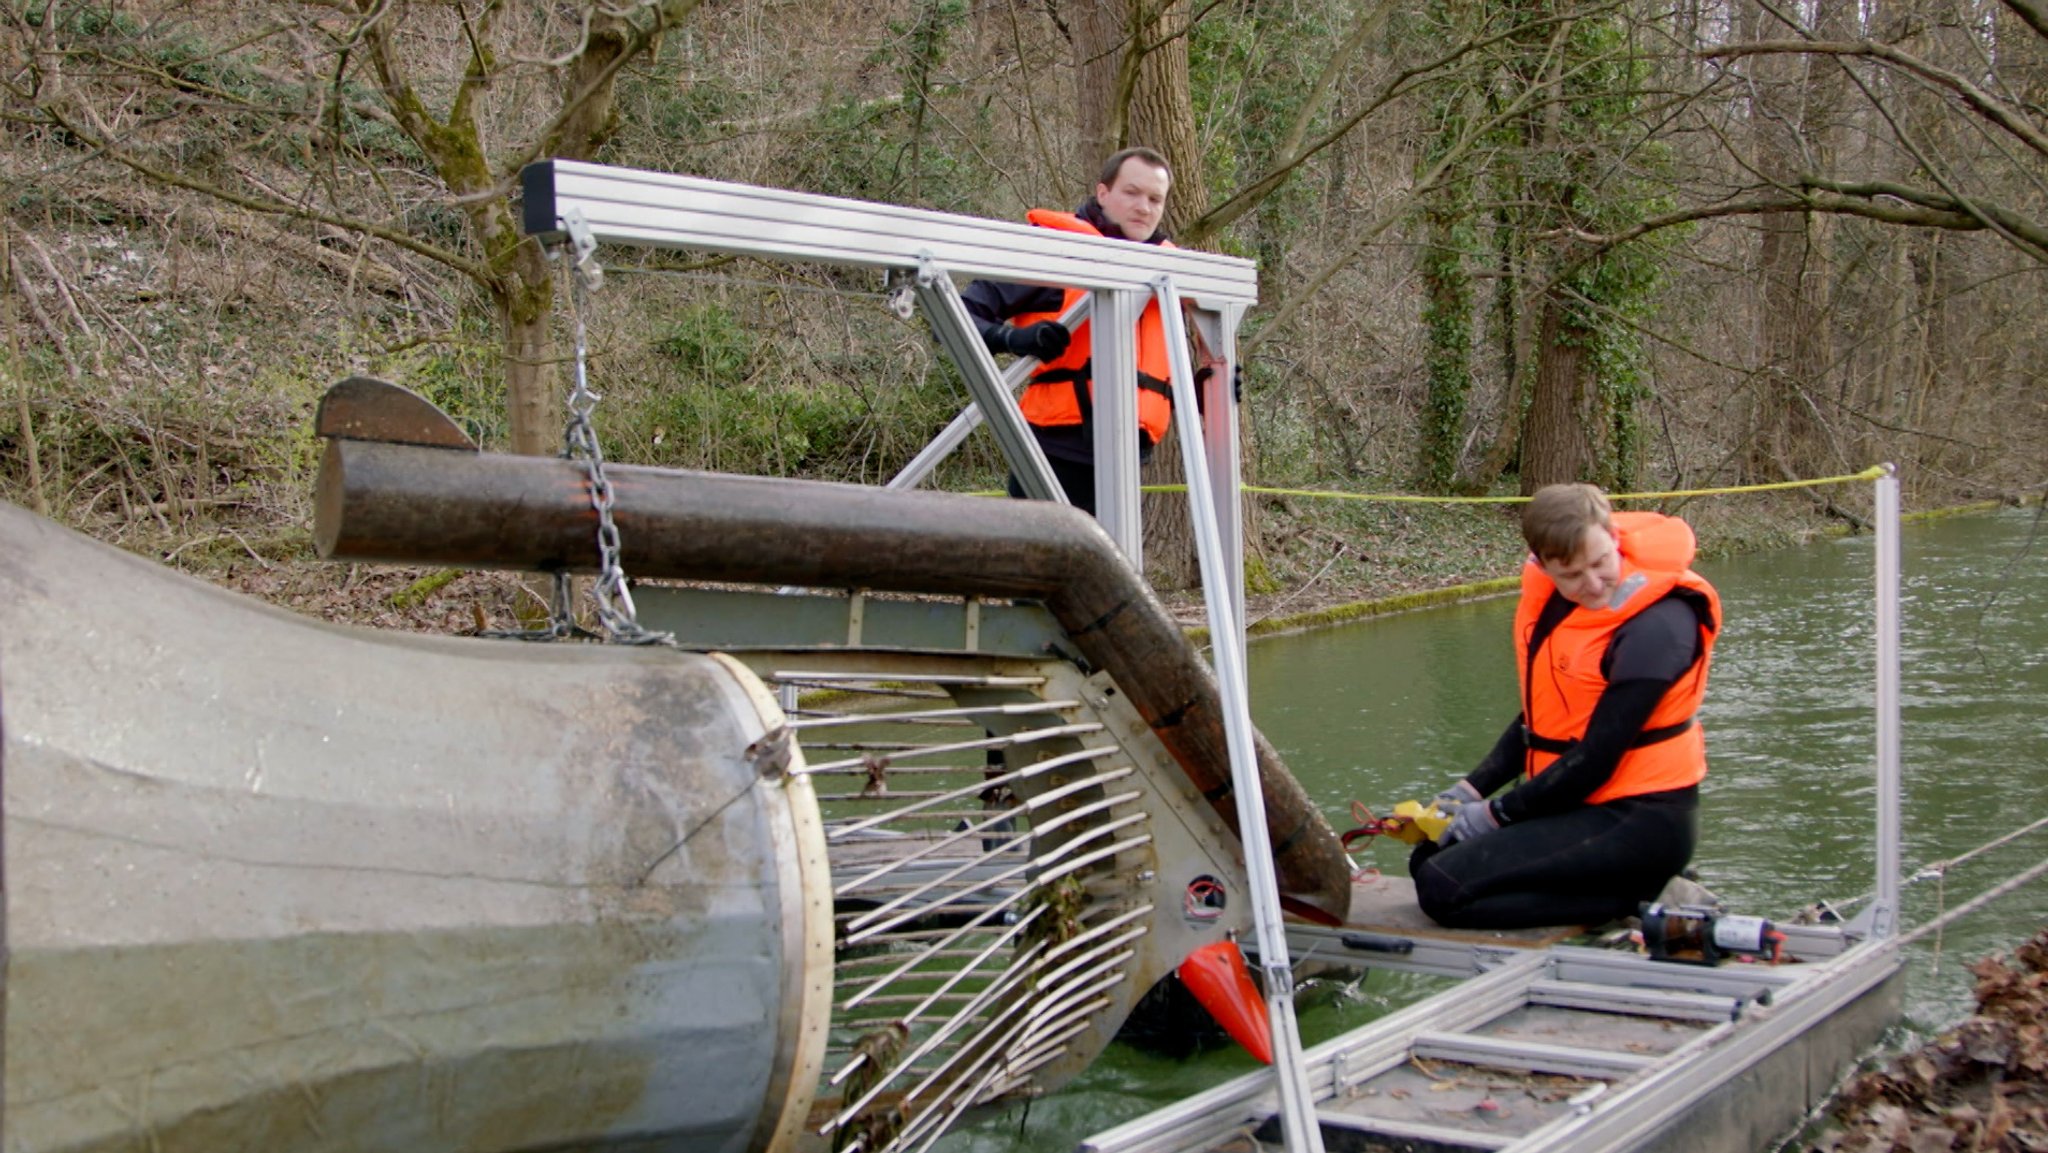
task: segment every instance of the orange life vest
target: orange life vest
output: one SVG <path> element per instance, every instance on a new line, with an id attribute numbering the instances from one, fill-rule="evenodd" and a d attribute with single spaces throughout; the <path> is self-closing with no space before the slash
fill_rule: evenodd
<path id="1" fill-rule="evenodd" d="M 1093 401 L 1091 328 L 1085 321 L 1075 329 L 1066 352 L 1036 369 L 1018 404 L 1028 423 L 1045 428 L 1090 423 Z M 1139 427 L 1150 445 L 1163 439 L 1171 420 L 1171 391 L 1165 335 L 1156 298 L 1148 303 L 1136 325 L 1136 364 L 1139 390 L 1137 408 Z M 1103 234 L 1078 215 L 1035 208 L 1026 215 L 1031 224 L 1094 236 Z M 1043 320 L 1055 320 L 1085 294 L 1081 290 L 1066 289 L 1056 310 L 1010 317 L 1010 324 L 1020 329 Z"/>
<path id="2" fill-rule="evenodd" d="M 1622 756 L 1609 780 L 1588 797 L 1588 804 L 1697 785 L 1706 774 L 1704 733 L 1694 717 L 1704 697 L 1711 653 L 1721 619 L 1720 599 L 1711 585 L 1688 567 L 1697 548 L 1691 528 L 1680 520 L 1654 512 L 1613 513 L 1612 524 L 1622 562 L 1620 581 L 1607 606 L 1593 611 L 1577 605 L 1545 636 L 1535 636 L 1539 617 L 1557 587 L 1533 557 L 1525 563 L 1515 626 L 1526 735 L 1525 774 L 1534 777 L 1583 736 L 1594 707 L 1608 683 L 1600 667 L 1615 630 L 1670 594 L 1691 595 L 1706 609 L 1700 625 L 1700 653 L 1693 667 L 1664 694 L 1634 746 Z"/>

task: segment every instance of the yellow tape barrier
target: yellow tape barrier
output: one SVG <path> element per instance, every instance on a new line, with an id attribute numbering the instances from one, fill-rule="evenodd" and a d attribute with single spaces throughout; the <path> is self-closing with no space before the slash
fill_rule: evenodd
<path id="1" fill-rule="evenodd" d="M 1608 493 L 1609 501 L 1656 500 L 1796 489 L 1876 480 L 1888 474 L 1892 466 L 1879 464 L 1853 474 L 1750 485 L 1634 493 Z M 1444 504 L 1502 504 L 1525 503 L 1531 498 L 1521 496 L 1493 496 L 1467 497 L 1385 493 L 1364 493 L 1257 486 L 1241 485 L 1243 492 L 1268 495 L 1363 501 Z M 1185 493 L 1185 484 L 1141 485 L 1143 493 Z M 965 494 L 986 497 L 1008 496 L 1006 490 L 979 490 Z"/>
<path id="2" fill-rule="evenodd" d="M 1858 473 L 1828 477 L 1750 485 L 1652 492 L 1608 494 L 1610 501 L 1650 500 L 1782 490 L 1876 480 L 1890 472 L 1887 465 L 1875 465 Z M 1368 501 L 1446 504 L 1501 504 L 1524 503 L 1530 498 L 1522 496 L 1461 497 L 1382 493 L 1357 493 L 1244 485 L 1243 491 L 1257 494 Z M 1186 492 L 1185 484 L 1143 486 L 1141 491 L 1149 493 Z"/>

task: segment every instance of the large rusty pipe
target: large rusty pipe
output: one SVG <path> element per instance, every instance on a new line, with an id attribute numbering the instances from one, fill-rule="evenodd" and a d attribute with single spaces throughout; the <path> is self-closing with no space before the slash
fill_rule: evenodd
<path id="1" fill-rule="evenodd" d="M 1217 681 L 1180 629 L 1092 517 L 1067 506 L 804 481 L 610 465 L 624 570 L 636 577 L 1040 600 L 1089 662 L 1108 672 L 1191 780 L 1233 830 L 1238 828 Z M 568 460 L 480 453 L 456 448 L 331 438 L 318 481 L 315 527 L 319 552 L 324 558 L 531 571 L 588 571 L 595 566 L 596 522 L 583 469 Z M 1350 897 L 1349 866 L 1331 827 L 1261 734 L 1255 748 L 1281 893 L 1302 914 L 1331 922 L 1344 917 Z"/>

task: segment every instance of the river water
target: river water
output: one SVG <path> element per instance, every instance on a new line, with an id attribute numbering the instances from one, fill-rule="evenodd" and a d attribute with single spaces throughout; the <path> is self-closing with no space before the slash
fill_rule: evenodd
<path id="1" fill-rule="evenodd" d="M 1697 565 L 1723 594 L 1725 618 L 1704 714 L 1711 770 L 1703 790 L 1702 843 L 1694 865 L 1735 911 L 1781 917 L 1821 900 L 1848 906 L 1875 889 L 1874 540 L 1861 536 Z M 2037 508 L 1908 524 L 1903 533 L 1902 666 L 1903 857 L 1908 873 L 1971 851 L 2048 813 L 2048 524 Z M 1517 709 L 1509 635 L 1511 597 L 1254 641 L 1248 652 L 1254 719 L 1340 830 L 1355 799 L 1383 812 L 1399 799 L 1430 797 L 1478 761 Z M 954 1133 L 941 1146 L 950 1153 L 1048 1153 L 1071 1150 L 1081 1138 L 1256 1067 L 1235 1048 L 1216 1048 L 1179 1061 L 1117 1045 L 1062 1093 Z M 2017 944 L 2048 922 L 2048 881 L 2038 881 L 1916 942 L 1907 987 L 1907 1028 L 1928 1033 L 1971 1012 L 1969 960 Z M 1299 993 L 1306 1042 L 1334 1037 L 1448 985 L 1435 978 L 1374 974 L 1354 986 L 1306 985 Z M 1902 924 L 1909 931 L 2048 856 L 2046 829 L 1906 887 Z M 1402 856 L 1392 847 L 1363 849 L 1359 862 L 1398 870 Z"/>

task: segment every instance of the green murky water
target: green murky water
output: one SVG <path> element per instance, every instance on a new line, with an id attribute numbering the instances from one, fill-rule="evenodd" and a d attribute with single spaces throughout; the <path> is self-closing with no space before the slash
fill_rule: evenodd
<path id="1" fill-rule="evenodd" d="M 1817 901 L 1848 902 L 1874 889 L 1874 541 L 1863 536 L 1698 566 L 1722 591 L 1727 620 L 1705 711 L 1710 757 L 1697 868 L 1737 911 L 1781 916 Z M 1908 869 L 1961 855 L 2048 814 L 2048 522 L 2034 509 L 1909 525 L 1903 533 L 1902 755 L 1905 790 L 1903 857 Z M 1355 798 L 1379 809 L 1442 789 L 1481 757 L 1516 708 L 1508 631 L 1513 601 L 1502 598 L 1253 643 L 1249 656 L 1255 720 L 1340 829 Z M 1234 1049 L 1173 1061 L 1116 1044 L 1085 1076 L 1054 1097 L 952 1134 L 942 1147 L 952 1153 L 1047 1153 L 1255 1067 Z M 2037 881 L 1917 943 L 1907 991 L 1908 1026 L 1931 1031 L 1970 1011 L 1968 959 L 2014 945 L 2048 922 L 2048 881 Z M 2048 856 L 2047 829 L 1905 889 L 1904 926 L 1910 930 Z M 1309 1043 L 1337 1035 L 1445 986 L 1440 980 L 1374 974 L 1356 988 L 1304 987 L 1302 1033 Z M 1401 856 L 1390 848 L 1367 850 L 1382 867 L 1399 868 Z"/>

